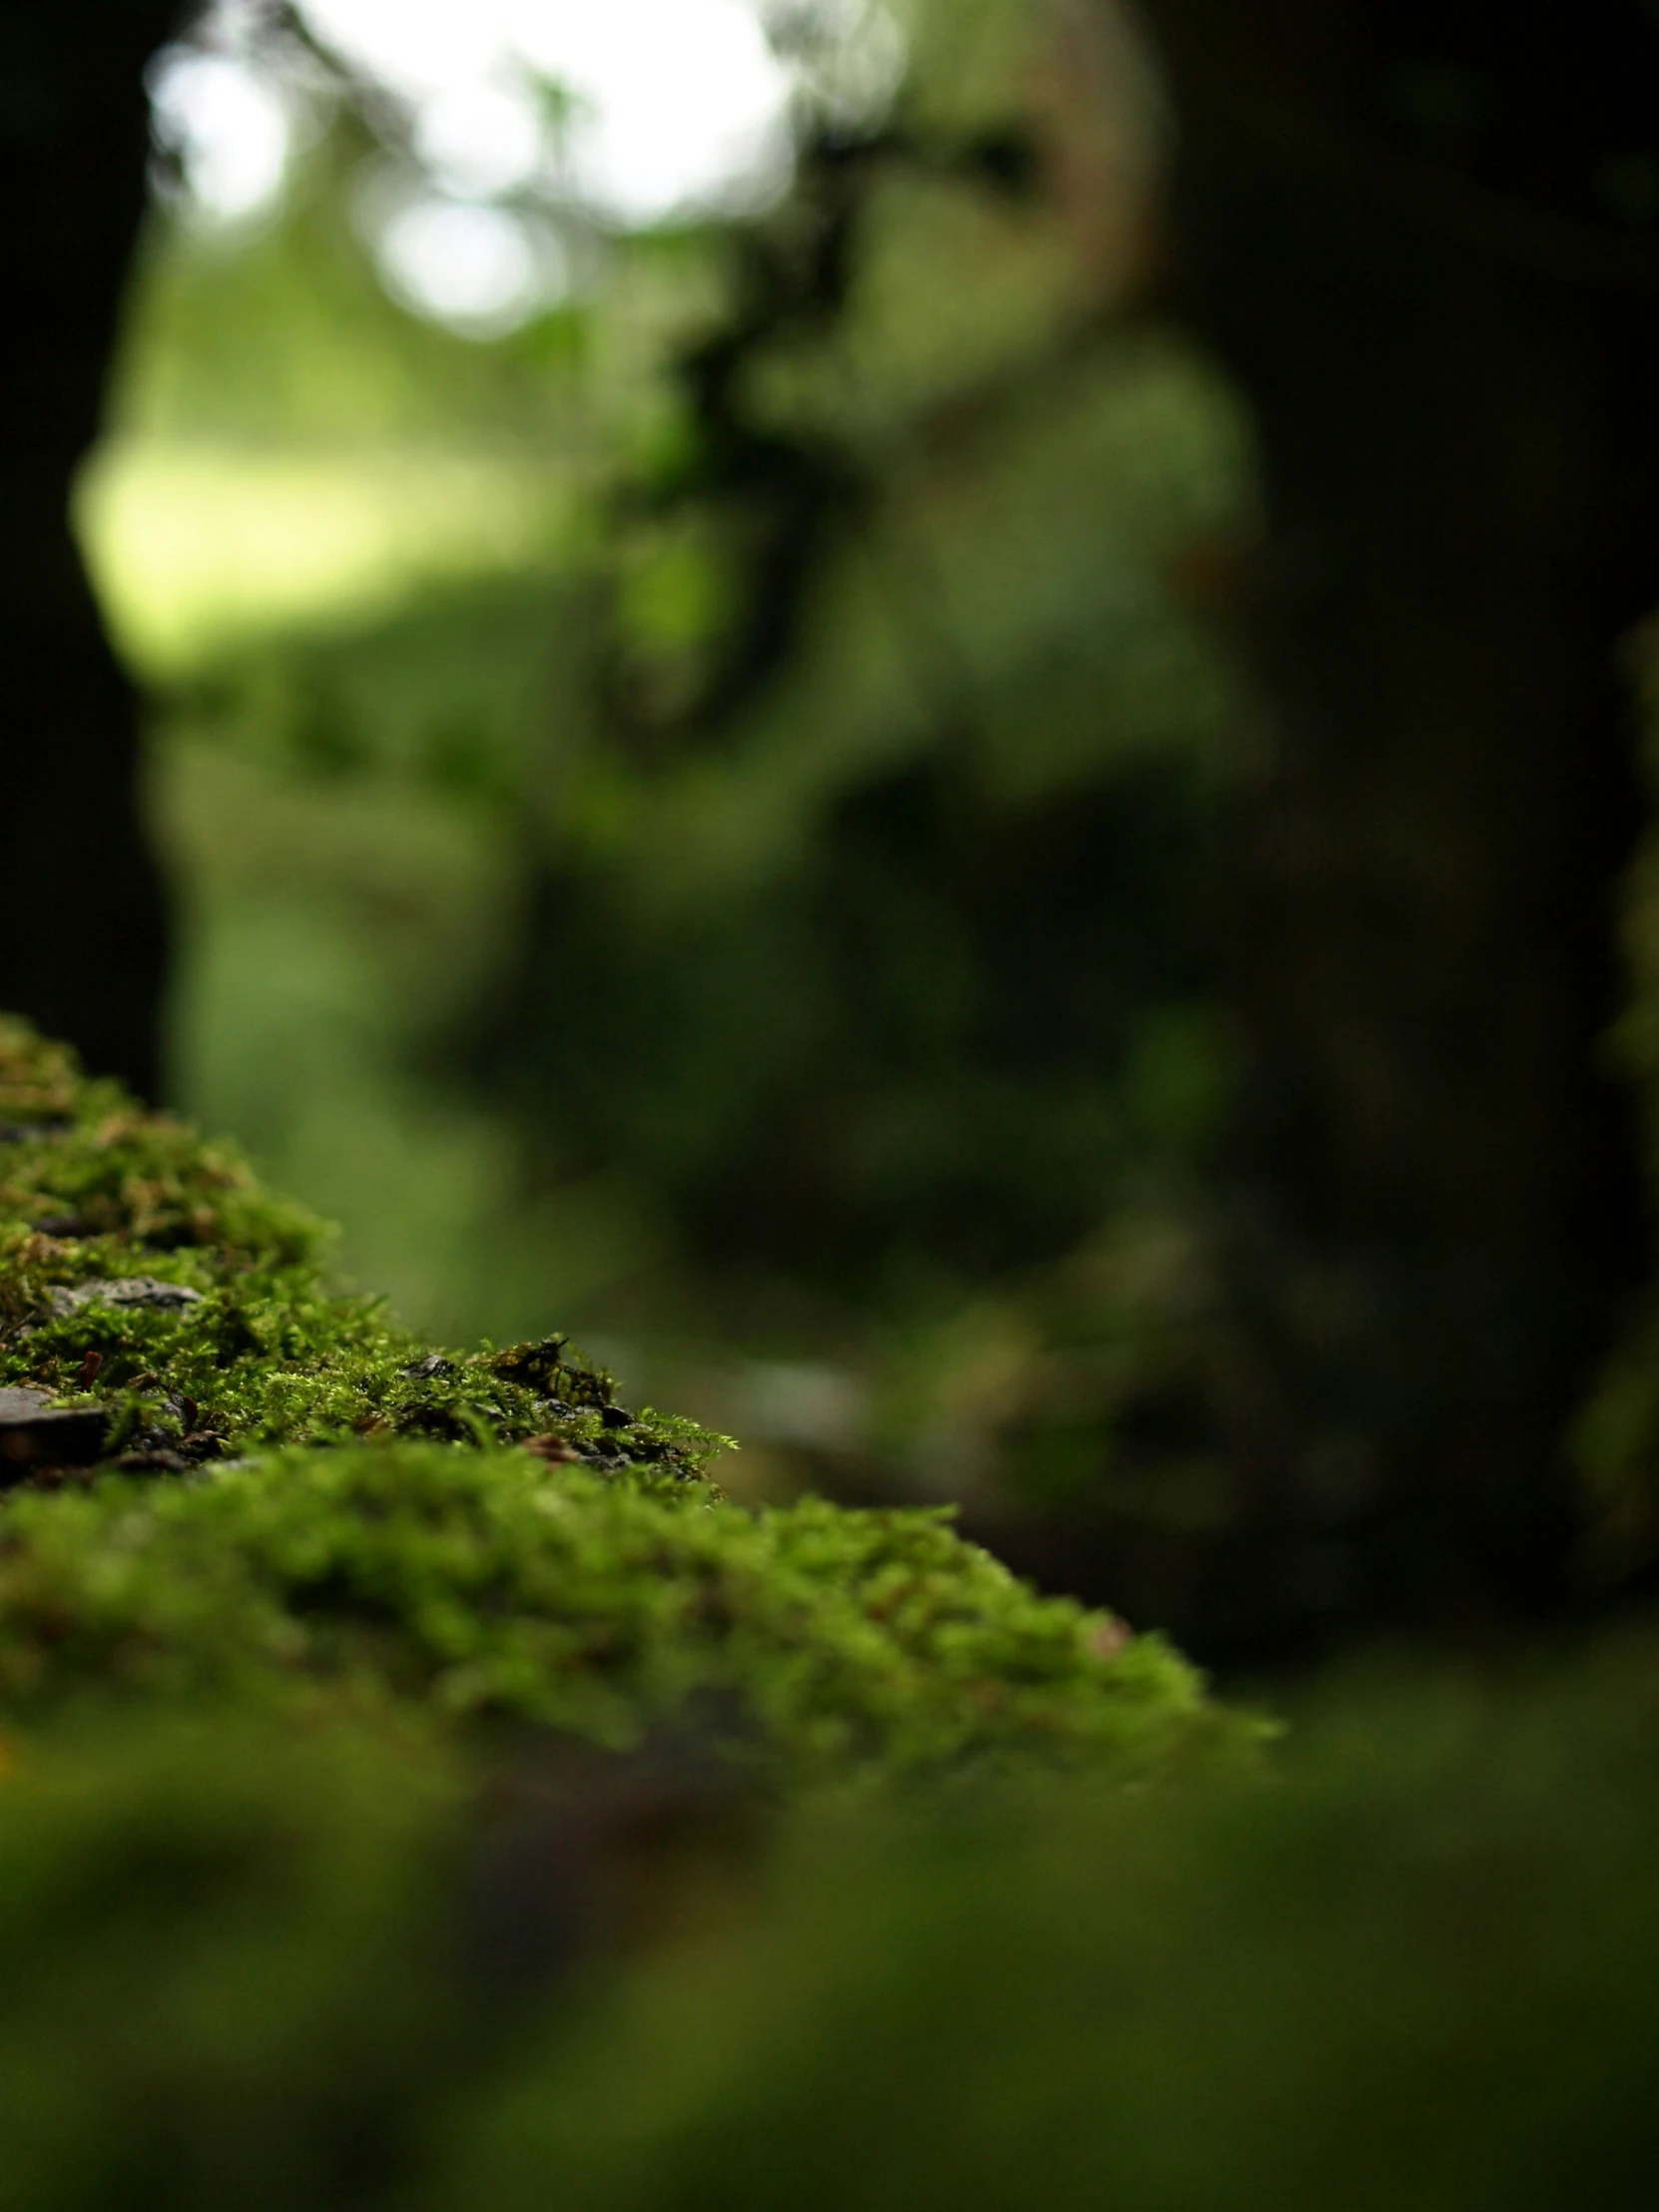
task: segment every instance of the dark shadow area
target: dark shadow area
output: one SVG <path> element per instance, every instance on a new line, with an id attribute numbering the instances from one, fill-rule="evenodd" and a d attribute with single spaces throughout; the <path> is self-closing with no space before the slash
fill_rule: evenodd
<path id="1" fill-rule="evenodd" d="M 6 520 L 0 649 L 6 703 L 0 745 L 0 1001 L 75 1042 L 93 1065 L 153 1093 L 161 1079 L 159 1023 L 167 937 L 163 889 L 141 818 L 136 705 L 128 678 L 111 654 L 68 526 L 71 482 L 102 424 L 106 375 L 146 201 L 149 136 L 143 69 L 179 16 L 174 4 L 30 6 L 19 1 L 0 28 L 0 190 L 8 211 L 6 341 L 0 352 L 0 415 L 6 424 L 0 473 Z"/>

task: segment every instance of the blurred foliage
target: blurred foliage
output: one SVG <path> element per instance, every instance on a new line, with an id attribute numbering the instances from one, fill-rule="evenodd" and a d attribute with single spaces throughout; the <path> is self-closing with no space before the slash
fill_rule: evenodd
<path id="1" fill-rule="evenodd" d="M 1584 1562 L 1588 1575 L 1607 1587 L 1651 1567 L 1659 1552 L 1659 1296 L 1650 1289 L 1630 1314 L 1575 1423 L 1570 1445 L 1595 1502 L 1596 1514 Z M 1651 814 L 1621 888 L 1618 917 L 1622 952 L 1630 986 L 1628 1006 L 1603 1043 L 1608 1068 L 1630 1083 L 1641 1105 L 1645 1164 L 1651 1190 L 1659 1187 L 1659 821 L 1650 804 L 1659 797 L 1659 620 L 1649 618 L 1628 640 L 1625 660 L 1641 708 L 1641 769 Z"/>
<path id="2" fill-rule="evenodd" d="M 159 221 L 136 297 L 109 438 L 84 483 L 84 524 L 118 629 L 160 693 L 152 793 L 188 922 L 173 1055 L 182 1099 L 345 1227 L 346 1264 L 423 1328 L 513 1337 L 568 1323 L 640 1388 L 751 1438 L 743 1479 L 758 1492 L 826 1480 L 862 1493 L 1063 1497 L 1110 1479 L 1131 1514 L 1150 1496 L 1133 1454 L 1108 1478 L 1105 1430 L 1128 1395 L 1191 1363 L 1207 1298 L 1192 1191 L 1226 1099 L 1231 1042 L 1208 996 L 1206 870 L 1227 793 L 1256 756 L 1253 716 L 1209 617 L 1252 518 L 1249 445 L 1233 398 L 1180 336 L 1138 310 L 1159 122 L 1142 63 L 1108 12 L 1030 0 L 980 0 L 973 10 L 909 9 L 910 77 L 891 113 L 861 132 L 809 136 L 791 193 L 770 214 L 609 239 L 571 302 L 488 346 L 418 322 L 384 296 L 350 212 L 379 151 L 347 112 L 311 148 L 274 220 L 234 236 Z M 1213 1512 L 1218 1470 L 1200 1463 L 1171 1484 L 1177 1515 Z"/>

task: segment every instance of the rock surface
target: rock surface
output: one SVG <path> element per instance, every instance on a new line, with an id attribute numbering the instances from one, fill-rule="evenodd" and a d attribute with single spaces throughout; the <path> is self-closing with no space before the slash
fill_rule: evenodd
<path id="1" fill-rule="evenodd" d="M 0 1488 L 44 1466 L 87 1466 L 97 1461 L 104 1448 L 108 1426 L 106 1413 L 98 1407 L 54 1408 L 50 1392 L 35 1386 L 0 1386 Z"/>
<path id="2" fill-rule="evenodd" d="M 98 1279 L 72 1287 L 55 1287 L 50 1294 L 53 1312 L 61 1318 L 95 1302 L 121 1308 L 144 1308 L 150 1310 L 180 1312 L 202 1303 L 202 1293 L 190 1287 L 145 1276 L 126 1278 Z"/>

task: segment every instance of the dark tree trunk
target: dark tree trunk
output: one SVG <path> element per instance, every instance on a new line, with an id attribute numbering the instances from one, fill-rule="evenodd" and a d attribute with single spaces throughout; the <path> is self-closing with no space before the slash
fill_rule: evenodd
<path id="1" fill-rule="evenodd" d="M 1327 1609 L 1387 1614 L 1550 1599 L 1566 1587 L 1575 1518 L 1561 1437 L 1647 1257 L 1633 1108 L 1597 1058 L 1619 991 L 1612 940 L 1617 885 L 1640 820 L 1618 643 L 1659 594 L 1659 45 L 1637 5 L 1430 7 L 1386 0 L 1147 0 L 1173 93 L 1179 137 L 1172 211 L 1175 288 L 1183 310 L 1241 381 L 1258 421 L 1270 514 L 1252 616 L 1280 733 L 1276 761 L 1238 824 L 1231 985 L 1249 1067 L 1226 1234 L 1232 1300 L 1257 1376 L 1226 1416 L 1246 1494 L 1233 1532 L 1167 1603 L 1226 1641 L 1294 1631 Z"/>
<path id="2" fill-rule="evenodd" d="M 9 0 L 0 23 L 0 190 L 7 213 L 7 336 L 0 350 L 0 493 L 6 517 L 0 651 L 5 703 L 0 725 L 0 1003 L 79 1046 L 93 1071 L 117 1073 L 153 1092 L 166 935 L 162 892 L 140 818 L 134 697 L 107 644 L 69 528 L 67 501 L 74 472 L 99 427 L 105 375 L 146 191 L 147 108 L 141 72 L 179 14 L 174 0 Z"/>

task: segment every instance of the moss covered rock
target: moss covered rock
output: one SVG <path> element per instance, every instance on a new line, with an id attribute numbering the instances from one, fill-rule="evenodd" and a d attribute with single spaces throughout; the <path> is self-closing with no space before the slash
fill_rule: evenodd
<path id="1" fill-rule="evenodd" d="M 177 1120 L 141 1112 L 117 1085 L 82 1080 L 70 1055 L 14 1021 L 0 1021 L 0 1385 L 42 1385 L 67 1406 L 103 1411 L 100 1445 L 75 1457 L 160 1474 L 274 1444 L 331 1444 L 353 1437 L 419 1435 L 468 1444 L 533 1441 L 546 1456 L 614 1472 L 627 1465 L 690 1481 L 725 1442 L 692 1423 L 619 1408 L 611 1378 L 570 1354 L 563 1338 L 447 1358 L 390 1323 L 376 1302 L 333 1296 L 322 1271 L 327 1231 L 301 1209 L 265 1191 L 230 1146 L 205 1144 Z M 50 1440 L 22 1434 L 8 1463 L 0 1434 L 0 1467 L 38 1484 L 57 1478 Z"/>
<path id="2" fill-rule="evenodd" d="M 561 1340 L 444 1355 L 395 1328 L 374 1303 L 337 1297 L 325 1282 L 318 1224 L 263 1190 L 235 1154 L 79 1075 L 69 1055 L 11 1022 L 0 1027 L 0 1716 L 37 1729 L 67 1710 L 140 1700 L 413 1709 L 438 1723 L 511 1721 L 623 1746 L 702 1691 L 723 1697 L 733 1739 L 792 1775 L 935 1771 L 979 1763 L 1103 1761 L 1127 1774 L 1253 1742 L 1256 1724 L 1211 1705 L 1192 1669 L 1155 1637 L 1133 1637 L 1110 1616 L 1036 1594 L 928 1511 L 846 1511 L 816 1500 L 757 1513 L 727 1502 L 704 1470 L 725 1441 L 683 1420 L 617 1405 L 613 1382 Z"/>

